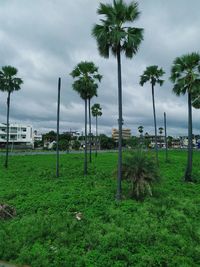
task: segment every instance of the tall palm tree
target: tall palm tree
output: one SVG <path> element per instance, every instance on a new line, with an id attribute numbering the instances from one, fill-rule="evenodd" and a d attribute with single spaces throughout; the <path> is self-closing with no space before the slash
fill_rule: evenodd
<path id="1" fill-rule="evenodd" d="M 84 170 L 84 175 L 87 175 L 87 103 L 88 99 L 91 99 L 91 96 L 97 95 L 98 82 L 100 82 L 102 77 L 98 72 L 98 68 L 95 66 L 93 62 L 88 62 L 84 61 L 86 62 L 80 62 L 74 69 L 71 73 L 71 75 L 75 80 L 72 86 L 75 91 L 77 91 L 81 98 L 84 100 L 85 104 L 85 149 Z"/>
<path id="2" fill-rule="evenodd" d="M 163 127 L 159 127 L 160 141 L 160 149 L 161 147 L 162 139 L 163 129 L 164 131 Z"/>
<path id="3" fill-rule="evenodd" d="M 91 129 L 91 99 L 95 96 L 97 96 L 96 92 L 90 92 L 90 94 L 88 96 L 88 108 L 89 124 L 89 160 L 90 164 L 92 161 L 92 154 L 91 156 L 92 152 L 90 151 L 92 151 L 92 147 L 91 136 L 92 138 L 91 134 L 92 136 Z"/>
<path id="4" fill-rule="evenodd" d="M 200 53 L 190 53 L 176 58 L 173 63 L 171 70 L 171 76 L 170 78 L 174 85 L 173 91 L 177 96 L 184 95 L 187 93 L 188 97 L 188 156 L 187 165 L 185 173 L 185 178 L 184 176 L 185 181 L 192 181 L 192 157 L 193 153 L 192 134 L 192 106 L 193 96 L 200 94 Z"/>
<path id="5" fill-rule="evenodd" d="M 100 105 L 101 104 L 95 103 L 91 108 L 93 117 L 97 118 L 96 119 L 96 138 L 95 136 L 96 141 L 95 139 L 96 151 L 95 155 L 97 158 L 97 145 L 98 129 L 98 117 L 101 116 L 102 116 L 102 109 Z"/>
<path id="6" fill-rule="evenodd" d="M 10 66 L 3 66 L 1 71 L 0 72 L 0 86 L 1 90 L 6 92 L 8 93 L 7 100 L 7 130 L 6 147 L 6 151 L 5 168 L 8 168 L 8 159 L 9 141 L 9 124 L 10 106 L 10 99 L 11 93 L 12 93 L 21 89 L 21 86 L 23 83 L 22 79 L 17 77 L 18 70 L 14 67 Z"/>
<path id="7" fill-rule="evenodd" d="M 139 18 L 140 13 L 138 10 L 138 4 L 135 2 L 131 2 L 130 4 L 126 4 L 123 0 L 114 0 L 112 4 L 106 4 L 100 3 L 97 13 L 104 16 L 104 19 L 101 19 L 101 24 L 97 24 L 93 27 L 92 34 L 96 38 L 99 52 L 102 57 L 109 58 L 110 52 L 117 58 L 118 76 L 118 106 L 119 120 L 118 118 L 119 135 L 118 150 L 119 148 L 118 159 L 118 166 L 117 199 L 121 199 L 121 195 L 122 187 L 121 189 L 122 171 L 122 108 L 122 90 L 121 67 L 121 53 L 124 52 L 127 58 L 132 58 L 137 52 L 140 44 L 143 39 L 143 29 L 129 26 Z"/>
<path id="8" fill-rule="evenodd" d="M 143 86 L 146 82 L 150 82 L 152 89 L 152 93 L 153 111 L 154 120 L 155 136 L 155 143 L 156 159 L 158 165 L 158 153 L 157 136 L 157 128 L 156 115 L 155 106 L 154 89 L 155 85 L 158 84 L 161 86 L 162 86 L 164 82 L 161 78 L 164 74 L 165 73 L 161 67 L 159 70 L 158 66 L 151 66 L 147 67 L 143 74 L 140 78 L 140 85 Z"/>
<path id="9" fill-rule="evenodd" d="M 140 132 L 140 144 L 142 145 L 143 131 L 144 127 L 143 126 L 139 126 L 138 129 L 139 134 Z"/>

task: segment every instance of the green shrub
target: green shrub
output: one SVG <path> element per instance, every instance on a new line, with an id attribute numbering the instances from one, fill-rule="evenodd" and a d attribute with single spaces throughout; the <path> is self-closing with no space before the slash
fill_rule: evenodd
<path id="1" fill-rule="evenodd" d="M 72 149 L 77 150 L 79 150 L 81 145 L 81 144 L 78 140 L 74 140 L 72 147 Z"/>
<path id="2" fill-rule="evenodd" d="M 69 141 L 67 140 L 62 139 L 60 140 L 59 141 L 59 146 L 58 146 L 60 151 L 61 151 L 69 150 Z M 56 150 L 57 147 L 56 142 L 53 146 L 53 150 Z"/>
<path id="3" fill-rule="evenodd" d="M 131 196 L 136 198 L 137 200 L 141 199 L 145 196 L 148 195 L 152 196 L 152 184 L 159 180 L 159 178 L 158 169 L 155 161 L 151 158 L 144 152 L 140 150 L 137 150 L 139 151 L 129 153 L 125 157 L 122 168 L 123 175 L 123 179 L 129 180 L 131 184 Z"/>

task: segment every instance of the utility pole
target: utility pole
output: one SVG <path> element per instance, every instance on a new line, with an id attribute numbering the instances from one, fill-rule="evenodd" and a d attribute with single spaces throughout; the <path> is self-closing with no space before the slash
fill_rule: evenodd
<path id="1" fill-rule="evenodd" d="M 165 143 L 166 157 L 166 163 L 168 160 L 168 150 L 167 135 L 167 127 L 166 118 L 166 114 L 164 111 L 164 121 L 165 135 Z"/>
<path id="2" fill-rule="evenodd" d="M 61 79 L 59 76 L 58 83 L 58 95 L 57 110 L 57 131 L 56 146 L 56 152 L 57 156 L 56 165 L 56 176 L 58 179 L 59 175 L 59 127 L 60 111 L 60 95 L 61 83 Z"/>

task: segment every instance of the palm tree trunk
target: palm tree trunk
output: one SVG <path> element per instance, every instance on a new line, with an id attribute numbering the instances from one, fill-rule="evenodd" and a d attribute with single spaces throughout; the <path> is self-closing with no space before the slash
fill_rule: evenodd
<path id="1" fill-rule="evenodd" d="M 7 133 L 6 148 L 6 155 L 5 164 L 5 168 L 8 168 L 8 160 L 9 144 L 9 121 L 10 105 L 10 92 L 8 92 L 7 103 Z"/>
<path id="2" fill-rule="evenodd" d="M 117 193 L 116 197 L 118 201 L 119 200 L 121 199 L 122 187 L 121 183 L 122 177 L 122 89 L 121 70 L 121 60 L 120 47 L 118 47 L 117 52 L 117 56 L 118 74 L 118 110 L 119 114 L 118 125 L 119 134 L 118 151 L 118 172 L 117 189 Z"/>
<path id="3" fill-rule="evenodd" d="M 87 99 L 85 99 L 85 146 L 84 153 L 85 151 L 84 156 L 84 175 L 87 175 Z"/>
<path id="4" fill-rule="evenodd" d="M 192 181 L 192 161 L 193 151 L 192 134 L 192 110 L 191 99 L 191 95 L 192 94 L 188 93 L 188 158 L 187 167 L 185 173 L 185 181 L 190 182 L 188 181 Z"/>
<path id="5" fill-rule="evenodd" d="M 154 86 L 152 83 L 152 93 L 153 109 L 154 122 L 155 132 L 155 144 L 156 158 L 157 166 L 158 164 L 158 152 L 157 137 L 157 128 L 156 117 L 155 106 L 154 91 Z"/>
<path id="6" fill-rule="evenodd" d="M 96 151 L 95 155 L 97 158 L 97 144 L 98 146 L 97 142 L 98 130 L 98 125 L 97 114 L 96 117 L 96 143 L 95 141 L 96 145 Z"/>
<path id="7" fill-rule="evenodd" d="M 168 151 L 167 136 L 167 127 L 166 118 L 166 114 L 164 111 L 164 121 L 165 135 L 165 145 L 166 159 L 166 163 L 168 160 Z"/>
<path id="8" fill-rule="evenodd" d="M 89 97 L 88 101 L 88 105 L 89 117 L 89 153 L 90 151 L 89 156 L 89 162 L 91 163 L 92 162 L 91 149 L 92 151 L 91 146 L 91 111 L 90 104 L 91 100 Z"/>

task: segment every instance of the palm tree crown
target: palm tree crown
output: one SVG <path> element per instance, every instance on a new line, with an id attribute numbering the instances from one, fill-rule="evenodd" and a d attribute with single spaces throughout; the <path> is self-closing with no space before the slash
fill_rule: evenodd
<path id="1" fill-rule="evenodd" d="M 165 81 L 159 78 L 162 77 L 165 73 L 161 67 L 159 70 L 158 66 L 154 65 L 155 66 L 151 66 L 147 67 L 143 74 L 143 75 L 140 76 L 141 80 L 140 78 L 140 85 L 142 86 L 147 82 L 149 81 L 154 87 L 156 84 L 160 84 L 158 85 L 162 86 L 164 82 Z"/>
<path id="2" fill-rule="evenodd" d="M 139 126 L 138 129 L 139 133 L 143 133 L 143 129 L 144 127 L 143 126 Z"/>
<path id="3" fill-rule="evenodd" d="M 113 4 L 105 4 L 101 3 L 97 11 L 98 15 L 104 15 L 105 19 L 101 19 L 101 24 L 94 25 L 92 32 L 93 36 L 96 38 L 100 55 L 106 58 L 110 57 L 109 56 L 110 50 L 112 51 L 113 55 L 117 55 L 117 50 L 123 51 L 128 58 L 132 58 L 134 54 L 136 54 L 140 44 L 143 39 L 143 29 L 141 28 L 129 27 L 125 25 L 126 21 L 127 23 L 133 22 L 139 18 L 140 13 L 138 10 L 138 5 L 136 2 L 132 2 L 128 5 L 122 0 L 114 0 Z"/>
<path id="4" fill-rule="evenodd" d="M 71 76 L 75 79 L 76 79 L 73 84 L 73 89 L 78 92 L 82 99 L 88 99 L 94 97 L 92 96 L 97 96 L 97 90 L 98 86 L 97 82 L 100 82 L 102 78 L 102 76 L 98 73 L 98 69 L 93 62 L 88 62 L 84 61 L 86 62 L 80 62 L 74 69 L 71 73 Z"/>
<path id="5" fill-rule="evenodd" d="M 102 108 L 101 109 L 100 104 L 96 103 L 91 107 L 92 113 L 92 114 L 94 117 L 99 116 L 103 115 L 102 114 L 102 110 L 101 112 Z"/>
<path id="6" fill-rule="evenodd" d="M 164 127 L 159 127 L 159 134 L 162 135 L 164 129 L 162 128 Z"/>
<path id="7" fill-rule="evenodd" d="M 178 96 L 182 94 L 184 95 L 186 92 L 192 94 L 190 95 L 195 95 L 199 94 L 200 90 L 200 56 L 199 54 L 194 52 L 194 53 L 189 54 L 181 56 L 183 57 L 178 57 L 174 60 L 173 65 L 171 71 L 171 75 L 170 80 L 174 83 L 173 92 Z"/>
<path id="8" fill-rule="evenodd" d="M 19 71 L 15 68 L 11 66 L 3 66 L 1 71 L 0 72 L 0 89 L 1 91 L 5 91 L 9 93 L 13 93 L 11 92 L 19 90 L 22 88 L 20 87 L 23 83 L 22 79 L 17 77 L 16 76 L 18 72 Z"/>

